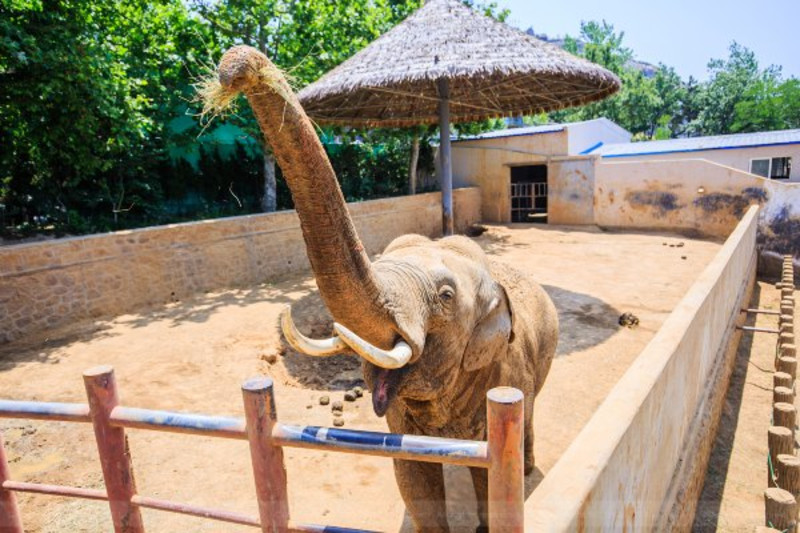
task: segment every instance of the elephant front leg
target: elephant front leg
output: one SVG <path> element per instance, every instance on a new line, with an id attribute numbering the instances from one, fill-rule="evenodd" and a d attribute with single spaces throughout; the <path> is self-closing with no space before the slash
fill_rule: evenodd
<path id="1" fill-rule="evenodd" d="M 483 468 L 474 467 L 469 468 L 471 474 L 477 502 L 477 508 L 479 521 L 479 525 L 476 529 L 476 533 L 486 533 L 489 531 L 488 526 L 488 470 Z"/>
<path id="2" fill-rule="evenodd" d="M 532 418 L 529 418 L 526 422 L 524 432 L 524 474 L 527 475 L 533 471 L 535 466 L 534 447 L 534 427 Z"/>
<path id="3" fill-rule="evenodd" d="M 396 479 L 402 496 L 417 532 L 449 532 L 447 521 L 443 470 L 441 464 L 399 460 L 394 460 L 394 466 Z"/>

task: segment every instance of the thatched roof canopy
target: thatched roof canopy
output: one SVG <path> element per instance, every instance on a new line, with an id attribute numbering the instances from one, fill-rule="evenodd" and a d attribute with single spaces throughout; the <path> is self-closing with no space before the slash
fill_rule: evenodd
<path id="1" fill-rule="evenodd" d="M 399 126 L 436 123 L 439 119 L 437 80 L 444 78 L 450 80 L 450 122 L 472 121 L 495 117 L 530 114 L 584 104 L 607 97 L 620 89 L 620 80 L 609 71 L 472 10 L 457 0 L 429 0 L 426 4 L 398 25 L 351 58 L 300 92 L 299 96 L 307 113 L 319 123 L 373 126 Z"/>

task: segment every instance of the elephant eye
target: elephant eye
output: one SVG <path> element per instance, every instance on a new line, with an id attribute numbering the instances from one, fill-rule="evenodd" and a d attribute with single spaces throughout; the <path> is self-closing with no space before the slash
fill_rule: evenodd
<path id="1" fill-rule="evenodd" d="M 455 296 L 455 292 L 453 288 L 445 285 L 439 289 L 439 296 L 441 300 L 445 302 L 449 302 Z"/>

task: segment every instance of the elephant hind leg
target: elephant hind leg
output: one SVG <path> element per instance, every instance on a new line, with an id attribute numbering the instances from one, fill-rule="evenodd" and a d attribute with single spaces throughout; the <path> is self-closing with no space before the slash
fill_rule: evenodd
<path id="1" fill-rule="evenodd" d="M 533 471 L 535 466 L 534 447 L 534 429 L 532 417 L 528 417 L 525 424 L 524 435 L 524 474 L 527 475 Z"/>
<path id="2" fill-rule="evenodd" d="M 479 525 L 476 529 L 476 533 L 486 533 L 489 531 L 488 526 L 488 470 L 483 468 L 473 467 L 469 468 L 471 474 L 477 502 L 477 506 L 479 521 Z"/>

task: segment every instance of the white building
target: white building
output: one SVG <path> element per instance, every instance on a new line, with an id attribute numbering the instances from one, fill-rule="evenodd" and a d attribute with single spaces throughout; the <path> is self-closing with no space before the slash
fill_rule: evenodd
<path id="1" fill-rule="evenodd" d="M 749 133 L 631 143 L 626 142 L 612 144 L 604 143 L 586 153 L 601 155 L 604 159 L 635 160 L 665 160 L 695 158 L 707 160 L 767 178 L 792 182 L 800 182 L 800 129 L 768 132 Z"/>

